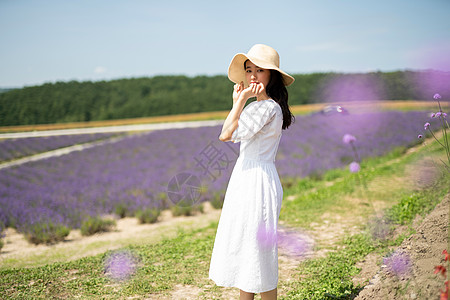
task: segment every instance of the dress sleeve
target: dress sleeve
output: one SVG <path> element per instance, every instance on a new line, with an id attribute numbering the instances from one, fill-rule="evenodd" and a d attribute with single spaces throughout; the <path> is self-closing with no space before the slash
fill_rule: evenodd
<path id="1" fill-rule="evenodd" d="M 264 100 L 265 101 L 255 101 L 249 104 L 242 112 L 238 121 L 238 126 L 232 135 L 231 140 L 234 144 L 243 140 L 247 140 L 251 138 L 257 133 L 267 124 L 271 122 L 276 113 L 275 107 L 272 102 Z"/>

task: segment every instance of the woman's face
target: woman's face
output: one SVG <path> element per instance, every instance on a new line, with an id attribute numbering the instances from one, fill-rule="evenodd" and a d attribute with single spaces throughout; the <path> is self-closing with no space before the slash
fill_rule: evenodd
<path id="1" fill-rule="evenodd" d="M 245 64 L 245 69 L 246 79 L 248 84 L 255 83 L 262 83 L 266 88 L 270 80 L 270 70 L 268 69 L 264 69 L 257 66 L 253 63 L 251 61 L 247 60 Z"/>

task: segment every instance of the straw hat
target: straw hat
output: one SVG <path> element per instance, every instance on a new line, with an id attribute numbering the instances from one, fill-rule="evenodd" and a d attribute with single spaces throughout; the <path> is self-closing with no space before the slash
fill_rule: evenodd
<path id="1" fill-rule="evenodd" d="M 283 80 L 286 87 L 293 83 L 295 79 L 291 76 L 283 71 L 279 67 L 279 56 L 276 50 L 266 45 L 260 44 L 256 44 L 249 50 L 247 54 L 241 53 L 236 54 L 233 58 L 229 66 L 228 71 L 228 77 L 232 82 L 237 83 L 244 82 L 244 86 L 247 87 L 248 85 L 245 75 L 244 62 L 248 59 L 257 66 L 261 68 L 267 69 L 271 69 L 276 70 L 282 74 Z"/>

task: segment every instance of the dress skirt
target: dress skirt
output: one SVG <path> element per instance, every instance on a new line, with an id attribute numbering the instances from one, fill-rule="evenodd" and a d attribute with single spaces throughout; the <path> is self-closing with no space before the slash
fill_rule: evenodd
<path id="1" fill-rule="evenodd" d="M 229 181 L 218 226 L 210 265 L 209 276 L 218 286 L 231 287 L 236 287 L 246 292 L 259 293 L 276 289 L 278 281 L 278 267 L 277 226 L 282 202 L 283 192 L 281 184 L 274 162 L 249 159 L 240 156 L 237 160 Z"/>

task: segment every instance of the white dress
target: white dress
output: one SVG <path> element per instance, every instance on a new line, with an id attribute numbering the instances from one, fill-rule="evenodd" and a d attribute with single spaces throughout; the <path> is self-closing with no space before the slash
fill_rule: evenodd
<path id="1" fill-rule="evenodd" d="M 237 160 L 229 181 L 218 226 L 210 264 L 209 276 L 218 286 L 231 287 L 236 287 L 246 292 L 259 293 L 276 289 L 278 281 L 278 252 L 276 235 L 283 194 L 281 183 L 274 162 L 281 136 L 283 119 L 281 107 L 273 99 L 254 101 L 247 105 L 240 116 L 237 129 L 233 132 L 231 140 L 236 143 L 240 141 L 240 154 Z"/>

